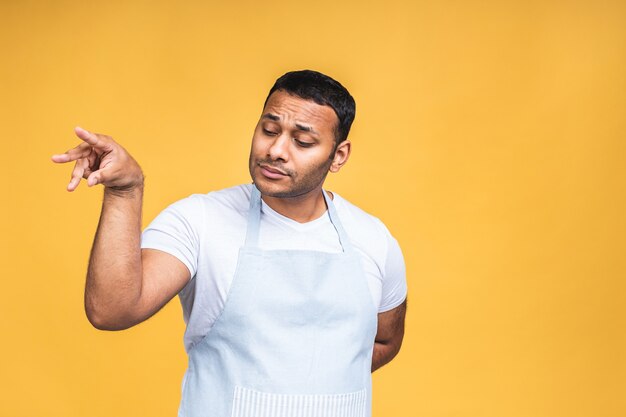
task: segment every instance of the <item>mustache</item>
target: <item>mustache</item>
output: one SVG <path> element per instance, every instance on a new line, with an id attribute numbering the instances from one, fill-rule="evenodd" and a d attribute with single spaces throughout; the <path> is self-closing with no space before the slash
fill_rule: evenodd
<path id="1" fill-rule="evenodd" d="M 283 165 L 274 161 L 270 159 L 260 159 L 256 160 L 256 166 L 264 165 L 269 167 L 283 172 L 289 176 L 293 176 L 294 172 Z"/>

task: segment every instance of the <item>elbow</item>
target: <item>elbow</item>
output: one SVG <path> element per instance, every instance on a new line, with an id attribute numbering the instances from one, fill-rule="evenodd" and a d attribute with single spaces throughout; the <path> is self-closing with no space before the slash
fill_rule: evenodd
<path id="1" fill-rule="evenodd" d="M 400 339 L 399 341 L 395 341 L 387 344 L 385 346 L 387 363 L 394 359 L 398 354 L 400 351 L 401 346 L 402 342 Z"/>
<path id="2" fill-rule="evenodd" d="M 111 315 L 86 305 L 85 308 L 85 312 L 88 320 L 93 327 L 99 330 L 106 331 L 118 331 L 127 329 L 133 326 L 136 323 L 127 317 Z"/>
<path id="3" fill-rule="evenodd" d="M 119 300 L 104 299 L 103 297 L 95 297 L 91 292 L 85 291 L 84 307 L 87 319 L 94 328 L 105 331 L 116 331 L 128 329 L 142 320 L 136 320 L 137 314 L 137 309 L 133 306 L 126 302 L 121 304 Z"/>
<path id="4" fill-rule="evenodd" d="M 399 354 L 401 346 L 401 342 L 395 345 L 394 345 L 391 351 L 389 361 L 393 360 Z"/>

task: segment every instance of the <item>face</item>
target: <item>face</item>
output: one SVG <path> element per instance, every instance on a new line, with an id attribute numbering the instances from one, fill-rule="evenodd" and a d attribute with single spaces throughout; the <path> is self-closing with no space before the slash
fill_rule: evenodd
<path id="1" fill-rule="evenodd" d="M 255 184 L 262 194 L 273 197 L 284 198 L 300 197 L 321 189 L 328 171 L 336 172 L 347 161 L 350 145 L 348 141 L 344 141 L 335 149 L 335 128 L 339 120 L 331 107 L 317 104 L 311 100 L 306 100 L 282 91 L 276 91 L 269 98 L 254 132 L 249 161 L 250 174 Z"/>

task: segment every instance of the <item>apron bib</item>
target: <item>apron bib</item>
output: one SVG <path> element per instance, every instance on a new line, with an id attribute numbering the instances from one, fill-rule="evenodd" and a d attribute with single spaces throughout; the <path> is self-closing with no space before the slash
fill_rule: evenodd
<path id="1" fill-rule="evenodd" d="M 341 253 L 293 250 L 261 250 L 258 246 L 261 211 L 261 194 L 254 185 L 252 189 L 245 245 L 240 249 L 235 275 L 222 312 L 207 335 L 189 350 L 189 366 L 184 378 L 179 417 L 367 417 L 371 415 L 371 363 L 374 340 L 377 329 L 377 310 L 373 303 L 358 254 L 353 248 L 341 224 L 331 199 L 324 193 L 330 219 L 336 230 L 343 249 Z"/>

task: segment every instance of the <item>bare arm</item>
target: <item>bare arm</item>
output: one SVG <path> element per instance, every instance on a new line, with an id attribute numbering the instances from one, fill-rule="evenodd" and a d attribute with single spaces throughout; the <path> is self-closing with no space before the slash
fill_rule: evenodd
<path id="1" fill-rule="evenodd" d="M 85 290 L 85 310 L 90 321 L 95 327 L 104 330 L 121 330 L 142 322 L 154 314 L 182 289 L 190 277 L 187 267 L 174 256 L 157 250 L 140 248 L 142 192 L 141 187 L 126 194 L 112 191 L 105 188 L 102 211 L 91 252 Z"/>
<path id="2" fill-rule="evenodd" d="M 373 372 L 389 362 L 396 356 L 400 349 L 404 334 L 404 326 L 407 302 L 406 299 L 403 303 L 394 309 L 378 314 L 378 328 L 374 345 L 372 363 L 372 372 Z"/>
<path id="3" fill-rule="evenodd" d="M 82 178 L 86 178 L 89 187 L 99 183 L 105 185 L 102 210 L 91 252 L 87 274 L 85 293 L 85 308 L 88 319 L 95 327 L 105 330 L 121 330 L 132 326 L 148 318 L 179 292 L 189 279 L 189 272 L 183 263 L 171 255 L 155 250 L 140 250 L 143 175 L 138 164 L 125 150 L 110 137 L 93 133 L 77 128 L 76 135 L 85 142 L 63 154 L 53 156 L 52 161 L 60 163 L 77 161 L 67 191 L 74 191 Z"/>

